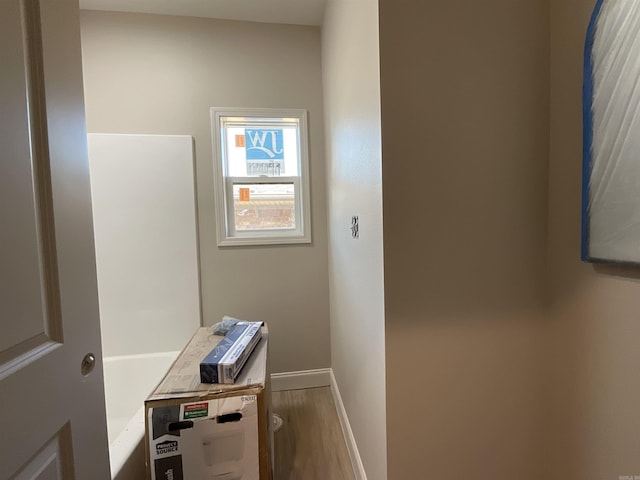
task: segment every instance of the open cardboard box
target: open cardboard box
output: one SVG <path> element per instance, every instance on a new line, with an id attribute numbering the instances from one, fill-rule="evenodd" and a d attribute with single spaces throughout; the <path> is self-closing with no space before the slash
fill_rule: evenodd
<path id="1" fill-rule="evenodd" d="M 234 384 L 200 384 L 199 363 L 223 337 L 210 334 L 210 327 L 199 328 L 159 384 L 145 402 L 145 441 L 148 480 L 273 480 L 273 441 L 270 381 L 267 365 L 268 329 L 262 326 L 263 335 Z"/>

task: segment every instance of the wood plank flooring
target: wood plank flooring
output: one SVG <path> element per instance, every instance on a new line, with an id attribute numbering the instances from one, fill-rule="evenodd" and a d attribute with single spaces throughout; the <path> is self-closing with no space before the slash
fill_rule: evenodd
<path id="1" fill-rule="evenodd" d="M 273 411 L 284 419 L 283 427 L 274 434 L 275 462 L 275 480 L 354 480 L 354 475 L 329 386 L 309 389 L 272 392 Z"/>

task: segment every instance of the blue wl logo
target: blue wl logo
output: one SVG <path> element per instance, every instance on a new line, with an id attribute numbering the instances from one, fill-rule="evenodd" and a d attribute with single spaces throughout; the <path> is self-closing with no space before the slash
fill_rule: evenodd
<path id="1" fill-rule="evenodd" d="M 247 160 L 284 160 L 283 135 L 282 129 L 246 129 L 245 134 L 246 156 Z"/>

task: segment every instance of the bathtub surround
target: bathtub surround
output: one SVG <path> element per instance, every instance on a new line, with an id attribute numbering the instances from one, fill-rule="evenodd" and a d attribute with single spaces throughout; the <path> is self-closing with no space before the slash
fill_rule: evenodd
<path id="1" fill-rule="evenodd" d="M 193 145 L 193 137 L 172 135 L 141 135 L 89 134 L 88 140 L 102 344 L 104 357 L 145 354 L 180 350 L 201 324 L 198 248 Z"/>
<path id="2" fill-rule="evenodd" d="M 197 328 L 201 325 L 193 140 L 191 136 L 90 134 L 88 140 L 100 316 L 104 362 L 106 405 L 111 469 L 113 478 L 125 480 L 139 478 L 144 469 L 143 445 L 144 419 L 143 402 Z"/>
<path id="3" fill-rule="evenodd" d="M 249 320 L 266 321 L 272 333 L 270 367 L 274 373 L 330 367 L 324 145 L 320 52 L 320 32 L 318 27 L 265 24 L 155 15 L 83 11 L 81 15 L 87 118 L 89 132 L 118 133 L 179 134 L 194 135 L 195 145 L 199 228 L 202 307 L 204 325 L 212 325 L 228 314 Z M 312 222 L 312 245 L 218 248 L 216 243 L 210 113 L 211 106 L 230 107 L 299 108 L 308 109 Z"/>

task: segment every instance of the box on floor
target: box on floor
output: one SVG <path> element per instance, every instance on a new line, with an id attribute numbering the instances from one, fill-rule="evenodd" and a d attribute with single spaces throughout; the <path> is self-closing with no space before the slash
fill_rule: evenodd
<path id="1" fill-rule="evenodd" d="M 223 337 L 211 335 L 209 327 L 199 328 L 160 383 L 145 402 L 147 476 L 148 480 L 198 480 L 205 479 L 228 480 L 271 480 L 273 476 L 272 426 L 270 381 L 267 368 L 268 330 L 263 326 L 263 336 L 234 384 L 200 384 L 199 363 Z"/>

